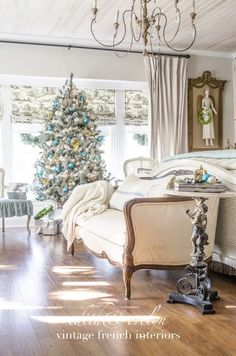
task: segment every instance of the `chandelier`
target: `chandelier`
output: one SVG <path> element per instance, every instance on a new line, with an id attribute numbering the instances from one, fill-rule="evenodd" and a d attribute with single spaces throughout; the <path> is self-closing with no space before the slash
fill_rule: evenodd
<path id="1" fill-rule="evenodd" d="M 172 44 L 174 39 L 175 39 L 180 31 L 181 25 L 181 13 L 178 6 L 179 0 L 172 0 L 175 8 L 175 20 L 170 21 L 159 6 L 160 0 L 132 0 L 132 4 L 130 8 L 123 11 L 120 17 L 119 10 L 117 13 L 116 19 L 114 23 L 114 32 L 112 40 L 112 44 L 105 44 L 96 37 L 95 32 L 95 25 L 97 21 L 97 15 L 99 11 L 97 3 L 99 2 L 95 0 L 94 1 L 92 10 L 93 16 L 90 27 L 93 38 L 102 46 L 112 48 L 115 52 L 123 42 L 127 40 L 128 33 L 130 32 L 128 53 L 132 51 L 133 45 L 135 43 L 143 42 L 143 53 L 146 54 L 149 52 L 154 53 L 154 46 L 157 42 L 160 49 L 164 45 L 170 49 L 177 52 L 183 52 L 191 48 L 195 41 L 196 37 L 196 31 L 195 20 L 196 16 L 195 7 L 195 0 L 192 0 L 192 10 L 190 14 L 191 22 L 190 24 L 192 36 L 190 35 L 189 44 L 184 48 L 177 48 Z M 171 23 L 175 22 L 175 31 L 171 38 L 167 39 L 167 29 Z M 122 34 L 120 35 L 119 27 L 122 27 Z"/>

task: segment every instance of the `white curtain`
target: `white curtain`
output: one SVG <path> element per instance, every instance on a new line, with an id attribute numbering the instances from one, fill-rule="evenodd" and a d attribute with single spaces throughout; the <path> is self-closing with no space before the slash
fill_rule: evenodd
<path id="1" fill-rule="evenodd" d="M 150 138 L 151 136 L 150 149 L 151 157 L 156 159 L 160 162 L 166 157 L 175 154 L 182 153 L 187 151 L 187 59 L 183 58 L 167 56 L 153 56 L 149 55 L 144 57 L 145 66 L 149 88 L 150 100 L 151 123 L 150 127 L 151 131 Z"/>
<path id="2" fill-rule="evenodd" d="M 236 143 L 236 58 L 234 58 L 233 61 L 233 92 L 234 108 L 234 143 Z"/>

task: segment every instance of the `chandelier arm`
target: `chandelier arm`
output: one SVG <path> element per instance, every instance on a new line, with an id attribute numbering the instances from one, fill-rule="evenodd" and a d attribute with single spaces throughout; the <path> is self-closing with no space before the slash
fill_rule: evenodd
<path id="1" fill-rule="evenodd" d="M 113 37 L 113 45 L 114 43 L 113 49 L 115 53 L 116 56 L 120 58 L 122 58 L 128 55 L 130 52 L 132 48 L 133 44 L 133 38 L 134 40 L 133 36 L 131 36 L 131 40 L 130 42 L 129 49 L 125 52 L 123 53 L 125 54 L 118 54 L 121 53 L 116 50 L 116 45 L 114 44 L 116 33 Z"/>
<path id="2" fill-rule="evenodd" d="M 133 21 L 132 16 L 136 16 L 137 17 L 135 13 L 133 12 L 131 16 L 131 24 L 130 22 L 131 32 L 133 37 L 136 42 L 139 42 L 141 38 L 142 34 L 142 26 L 141 26 L 137 24 L 137 25 L 139 28 L 139 33 L 137 39 L 134 32 L 133 23 Z"/>
<path id="3" fill-rule="evenodd" d="M 96 17 L 94 17 L 91 22 L 90 25 L 90 30 L 92 35 L 96 42 L 97 42 L 101 45 L 108 48 L 113 48 L 113 45 L 109 45 L 105 44 L 99 40 L 97 38 L 95 35 L 94 31 L 93 30 L 93 25 L 94 25 L 96 21 Z"/>
<path id="4" fill-rule="evenodd" d="M 94 19 L 91 21 L 91 27 L 90 25 L 91 32 L 93 36 L 93 37 L 97 42 L 103 46 L 111 48 L 114 48 L 114 45 L 117 46 L 121 44 L 125 38 L 127 32 L 127 28 L 125 20 L 125 15 L 130 12 L 131 13 L 133 12 L 130 10 L 125 10 L 123 13 L 122 17 L 124 28 L 124 33 L 120 41 L 115 44 L 109 45 L 105 44 L 99 40 L 97 38 L 94 33 L 93 29 L 93 25 L 96 21 L 96 18 L 92 18 Z M 118 29 L 117 27 L 115 35 L 116 34 Z"/>
<path id="5" fill-rule="evenodd" d="M 166 40 L 168 43 L 172 42 L 176 37 L 179 31 L 181 23 L 181 14 L 179 10 L 180 9 L 177 9 L 178 11 L 179 20 L 178 23 L 176 30 L 172 38 L 169 40 L 168 41 Z M 155 23 L 158 16 L 160 17 L 163 16 L 165 20 L 165 24 L 163 28 L 163 37 L 165 37 L 165 30 L 167 26 L 167 22 L 168 22 L 167 18 L 165 14 L 161 12 L 160 12 L 155 15 Z M 159 24 L 159 19 L 158 22 Z"/>
<path id="6" fill-rule="evenodd" d="M 132 6 L 131 7 L 131 11 L 134 12 L 134 8 L 136 0 L 133 0 Z"/>
<path id="7" fill-rule="evenodd" d="M 157 15 L 162 13 L 162 11 L 160 7 L 155 7 L 152 12 L 151 17 L 154 17 L 156 20 L 156 17 Z M 156 15 L 155 12 L 157 11 L 158 11 Z"/>
<path id="8" fill-rule="evenodd" d="M 192 23 L 192 29 L 194 30 L 194 34 L 193 38 L 191 42 L 187 47 L 183 49 L 179 49 L 172 47 L 166 39 L 165 37 L 165 33 L 167 22 L 167 17 L 166 20 L 163 30 L 163 38 L 164 42 L 168 48 L 169 48 L 174 51 L 179 52 L 183 52 L 187 50 L 192 47 L 193 43 L 195 42 L 196 36 L 196 27 L 194 23 Z M 164 14 L 162 15 L 166 17 Z"/>

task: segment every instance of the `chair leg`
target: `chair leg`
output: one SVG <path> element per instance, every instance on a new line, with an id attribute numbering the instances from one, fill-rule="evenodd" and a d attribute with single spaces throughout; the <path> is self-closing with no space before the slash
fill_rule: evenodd
<path id="1" fill-rule="evenodd" d="M 30 225 L 31 215 L 28 215 L 27 218 L 27 229 L 29 236 L 31 234 Z"/>
<path id="2" fill-rule="evenodd" d="M 125 297 L 128 299 L 130 299 L 131 295 L 131 278 L 134 271 L 132 267 L 128 266 L 125 266 L 123 272 L 123 279 L 125 287 Z"/>
<path id="3" fill-rule="evenodd" d="M 69 250 L 70 255 L 72 255 L 73 257 L 74 253 L 74 242 L 73 242 Z"/>
<path id="4" fill-rule="evenodd" d="M 5 232 L 5 220 L 3 216 L 2 219 L 2 232 Z"/>

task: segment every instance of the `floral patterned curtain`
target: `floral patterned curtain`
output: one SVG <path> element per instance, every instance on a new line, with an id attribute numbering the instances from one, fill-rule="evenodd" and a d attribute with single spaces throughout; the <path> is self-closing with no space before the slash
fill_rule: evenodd
<path id="1" fill-rule="evenodd" d="M 41 123 L 48 114 L 51 109 L 53 100 L 58 93 L 58 88 L 44 87 L 18 86 L 11 86 L 12 96 L 12 114 L 11 118 L 13 123 Z"/>
<path id="2" fill-rule="evenodd" d="M 125 125 L 133 125 L 137 126 L 148 125 L 148 94 L 140 90 L 126 90 L 125 93 Z"/>
<path id="3" fill-rule="evenodd" d="M 105 89 L 97 89 L 93 90 L 85 90 L 85 94 L 87 99 L 88 107 L 91 111 L 97 118 L 97 121 L 98 125 L 115 125 L 115 90 Z"/>
<path id="4" fill-rule="evenodd" d="M 53 100 L 58 95 L 59 88 L 51 87 L 16 86 L 11 86 L 12 94 L 12 122 L 17 123 L 41 123 L 48 114 L 51 109 Z M 115 125 L 115 90 L 99 89 L 88 89 L 84 90 L 87 100 L 88 106 L 91 111 L 97 118 L 97 125 Z"/>

